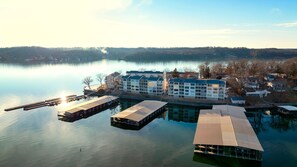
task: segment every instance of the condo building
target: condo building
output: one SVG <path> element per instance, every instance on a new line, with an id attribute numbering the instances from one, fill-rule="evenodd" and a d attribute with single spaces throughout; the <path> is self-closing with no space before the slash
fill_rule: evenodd
<path id="1" fill-rule="evenodd" d="M 129 71 L 128 70 L 127 75 L 121 77 L 120 88 L 120 90 L 127 92 L 154 95 L 163 95 L 164 93 L 164 84 L 163 73 L 158 71 L 157 72 L 151 71 Z"/>
<path id="2" fill-rule="evenodd" d="M 217 80 L 209 79 L 210 80 L 204 79 L 197 79 L 177 78 L 173 78 L 168 80 L 168 94 L 169 96 L 178 97 L 190 98 L 203 99 L 224 100 L 226 97 L 226 82 L 221 80 Z"/>

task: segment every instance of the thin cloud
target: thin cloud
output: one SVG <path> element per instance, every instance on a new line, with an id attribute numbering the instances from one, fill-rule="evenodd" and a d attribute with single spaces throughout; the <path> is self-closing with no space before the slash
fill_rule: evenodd
<path id="1" fill-rule="evenodd" d="M 291 22 L 283 23 L 275 24 L 275 26 L 282 27 L 286 28 L 297 27 L 297 21 L 293 21 L 295 22 Z"/>

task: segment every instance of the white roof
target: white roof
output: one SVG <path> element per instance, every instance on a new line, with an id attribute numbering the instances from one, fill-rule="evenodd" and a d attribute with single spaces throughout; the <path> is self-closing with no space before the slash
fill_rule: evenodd
<path id="1" fill-rule="evenodd" d="M 103 96 L 98 98 L 97 98 L 75 105 L 65 108 L 59 111 L 59 112 L 66 113 L 73 113 L 83 110 L 83 111 L 98 106 L 102 104 L 107 103 L 113 100 L 118 99 L 118 97 L 114 96 Z"/>
<path id="2" fill-rule="evenodd" d="M 297 111 L 297 107 L 293 106 L 277 106 L 279 107 L 289 111 Z"/>
<path id="3" fill-rule="evenodd" d="M 123 118 L 138 122 L 145 118 L 152 113 L 161 108 L 168 103 L 159 101 L 151 100 L 145 100 L 123 111 L 112 116 L 112 118 Z"/>
<path id="4" fill-rule="evenodd" d="M 226 105 L 214 105 L 212 110 L 200 110 L 200 112 L 193 144 L 214 145 L 229 146 L 242 147 L 256 150 L 263 151 L 263 149 L 254 131 L 246 117 L 244 113 L 245 109 L 242 107 L 238 107 Z"/>

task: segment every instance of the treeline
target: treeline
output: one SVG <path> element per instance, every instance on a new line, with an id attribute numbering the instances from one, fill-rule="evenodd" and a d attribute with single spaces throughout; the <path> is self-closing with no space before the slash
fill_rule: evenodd
<path id="1" fill-rule="evenodd" d="M 286 59 L 290 58 L 297 57 L 297 49 L 259 49 L 237 48 L 205 47 L 203 48 L 166 48 L 168 49 L 160 48 L 153 48 L 144 50 L 130 55 L 126 55 L 123 59 L 131 61 L 168 61 L 187 60 L 210 61 L 218 61 L 216 60 L 225 61 L 243 59 Z"/>
<path id="2" fill-rule="evenodd" d="M 24 64 L 47 63 L 80 63 L 96 61 L 102 59 L 103 55 L 102 53 L 95 49 L 72 48 L 53 48 L 31 47 L 15 47 L 13 48 L 0 48 L 0 62 L 5 63 Z"/>
<path id="3" fill-rule="evenodd" d="M 237 48 L 211 47 L 191 48 L 105 48 L 106 54 L 103 53 L 100 48 L 53 48 L 31 47 L 15 47 L 11 48 L 0 48 L 0 62 L 5 63 L 74 63 L 78 63 L 96 61 L 104 58 L 108 59 L 140 62 L 175 61 L 183 60 L 186 61 L 226 61 L 242 59 L 246 59 L 250 60 L 255 59 L 275 59 L 282 60 L 297 57 L 297 49 L 259 49 Z"/>
<path id="4" fill-rule="evenodd" d="M 250 76 L 255 76 L 260 78 L 264 78 L 267 74 L 273 73 L 284 74 L 289 79 L 297 79 L 297 58 L 292 58 L 284 61 L 264 60 L 250 60 L 244 59 L 231 61 L 226 64 L 216 63 L 211 65 L 208 63 L 201 64 L 198 68 L 198 72 L 199 71 L 202 78 L 206 78 L 222 76 L 228 75 L 229 76 L 238 78 L 242 78 Z"/>

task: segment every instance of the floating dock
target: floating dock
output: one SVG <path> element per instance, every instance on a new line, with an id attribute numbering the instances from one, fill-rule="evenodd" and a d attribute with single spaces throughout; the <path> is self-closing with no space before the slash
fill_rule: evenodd
<path id="1" fill-rule="evenodd" d="M 103 96 L 89 101 L 72 106 L 69 107 L 58 111 L 58 116 L 65 118 L 72 119 L 80 118 L 84 116 L 85 115 L 91 114 L 97 111 L 100 111 L 108 107 L 109 107 L 118 102 L 118 97 L 114 96 Z"/>
<path id="2" fill-rule="evenodd" d="M 165 111 L 165 105 L 168 103 L 159 101 L 151 100 L 145 100 L 123 111 L 112 116 L 111 117 L 111 122 L 114 123 L 124 125 L 140 127 L 143 125 L 145 125 L 150 119 L 155 117 L 159 114 Z"/>
<path id="3" fill-rule="evenodd" d="M 254 131 L 245 114 L 245 109 L 242 107 L 238 107 L 226 105 L 214 105 L 213 109 L 205 110 L 200 110 L 196 131 L 193 144 L 195 145 L 194 153 L 206 154 L 211 155 L 239 158 L 244 159 L 262 161 L 262 152 L 264 151 Z"/>
<path id="4" fill-rule="evenodd" d="M 30 110 L 34 109 L 48 106 L 52 106 L 60 104 L 63 102 L 69 102 L 86 98 L 86 96 L 84 95 L 76 96 L 78 95 L 70 95 L 63 98 L 56 98 L 47 100 L 34 103 L 23 105 L 15 107 L 5 109 L 4 111 L 10 111 L 23 108 L 23 110 Z"/>

